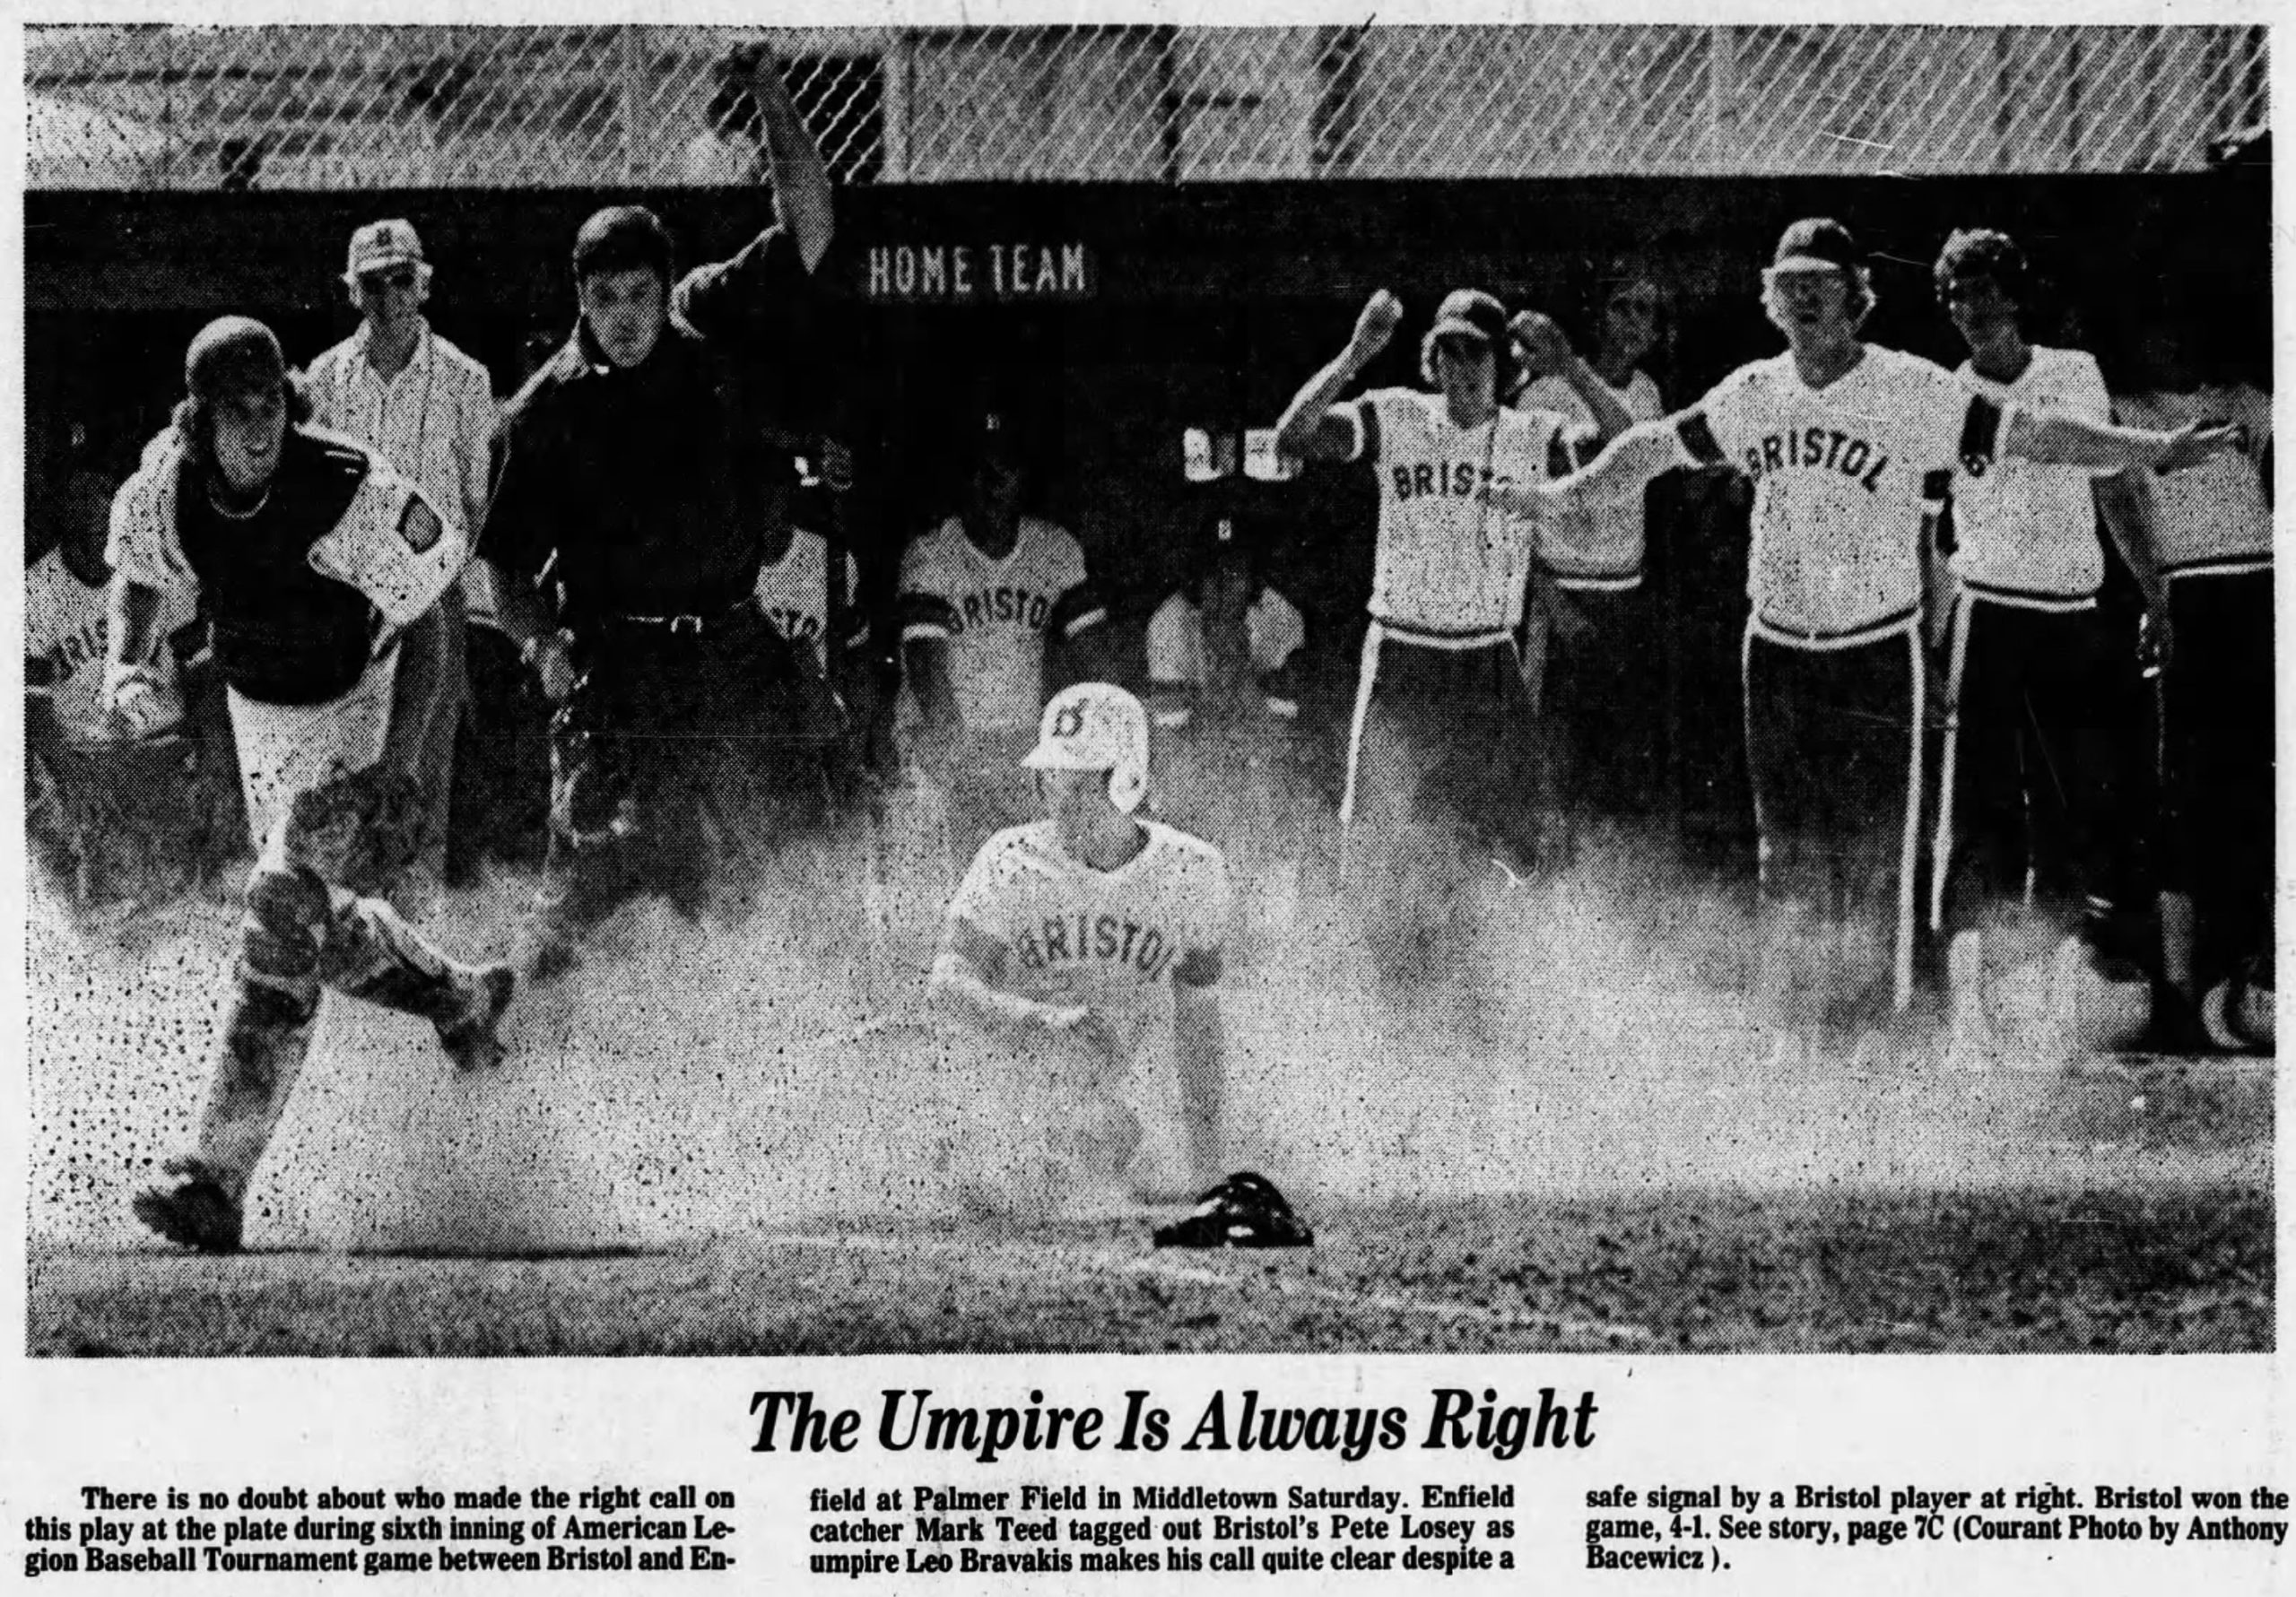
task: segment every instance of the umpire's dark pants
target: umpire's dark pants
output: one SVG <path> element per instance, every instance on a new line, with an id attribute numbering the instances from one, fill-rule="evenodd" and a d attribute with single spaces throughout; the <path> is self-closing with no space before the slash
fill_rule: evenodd
<path id="1" fill-rule="evenodd" d="M 1448 944 L 1465 929 L 1468 882 L 1497 863 L 1519 875 L 1536 868 L 1539 847 L 1536 726 L 1518 652 L 1511 637 L 1477 638 L 1461 647 L 1413 637 L 1375 621 L 1367 633 L 1350 736 L 1347 783 L 1342 806 L 1345 876 L 1359 904 L 1374 957 L 1387 976 L 1423 976 L 1456 950 Z"/>
<path id="2" fill-rule="evenodd" d="M 1769 960 L 1808 959 L 1800 986 L 1805 999 L 1836 1000 L 1870 1013 L 1869 990 L 1886 989 L 1897 1009 L 1909 1002 L 1924 690 L 1918 619 L 1899 629 L 1839 648 L 1785 644 L 1749 626 L 1744 647 L 1744 712 Z M 1880 954 L 1881 968 L 1846 968 L 1827 979 L 1823 948 L 1780 942 L 1830 927 L 1840 928 L 1846 947 Z"/>
<path id="3" fill-rule="evenodd" d="M 841 745 L 837 704 L 806 652 L 793 649 L 752 605 L 696 626 L 598 617 L 575 624 L 576 687 L 553 719 L 552 830 L 544 885 L 535 908 L 537 942 L 561 950 L 622 903 L 641 895 L 657 894 L 688 916 L 697 916 L 718 888 L 754 889 L 784 836 L 824 822 L 831 800 L 826 762 Z"/>
<path id="4" fill-rule="evenodd" d="M 2274 869 L 2274 601 L 2272 571 L 2268 568 L 2231 573 L 2177 575 L 2170 583 L 2174 654 L 2162 678 L 2161 759 L 2165 839 L 2162 886 L 2192 897 L 2197 919 L 2196 973 L 2205 986 L 2246 957 L 2271 952 Z"/>

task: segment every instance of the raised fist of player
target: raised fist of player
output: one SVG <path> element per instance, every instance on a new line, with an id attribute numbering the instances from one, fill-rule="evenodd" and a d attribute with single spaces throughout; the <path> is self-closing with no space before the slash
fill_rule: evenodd
<path id="1" fill-rule="evenodd" d="M 1526 309 L 1517 314 L 1508 324 L 1510 335 L 1523 352 L 1530 371 L 1535 377 L 1552 376 L 1565 368 L 1573 358 L 1573 348 L 1558 324 L 1539 311 Z"/>
<path id="2" fill-rule="evenodd" d="M 1386 289 L 1380 289 L 1372 295 L 1360 313 L 1350 343 L 1350 352 L 1358 360 L 1367 360 L 1376 356 L 1387 347 L 1402 319 L 1403 308 L 1396 297 Z"/>

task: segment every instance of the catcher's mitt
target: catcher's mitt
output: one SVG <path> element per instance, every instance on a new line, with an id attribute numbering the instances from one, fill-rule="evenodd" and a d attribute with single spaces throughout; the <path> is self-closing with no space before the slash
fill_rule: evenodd
<path id="1" fill-rule="evenodd" d="M 1253 1171 L 1236 1173 L 1201 1196 L 1195 1210 L 1182 1220 L 1155 1229 L 1152 1240 L 1157 1247 L 1213 1248 L 1255 1248 L 1312 1246 L 1314 1234 L 1296 1215 L 1273 1182 Z"/>

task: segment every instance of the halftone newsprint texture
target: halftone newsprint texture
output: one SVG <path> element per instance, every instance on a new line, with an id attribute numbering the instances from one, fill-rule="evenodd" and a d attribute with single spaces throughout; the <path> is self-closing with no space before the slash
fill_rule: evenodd
<path id="1" fill-rule="evenodd" d="M 2090 351 L 2114 395 L 2198 394 L 2199 412 L 2270 389 L 2265 31 L 2257 26 L 37 26 L 25 34 L 30 1347 L 42 1354 L 778 1352 L 862 1350 L 2259 1350 L 2273 1345 L 2269 923 L 2182 855 L 2176 673 L 2217 671 L 2216 692 L 2271 660 L 2180 637 L 2163 679 L 2138 674 L 2152 558 L 2135 577 L 2087 510 L 2085 583 L 2065 595 L 2098 638 L 2075 759 L 2037 707 L 1994 743 L 1962 737 L 1946 478 L 1986 465 L 1957 429 L 1701 400 L 1784 341 L 1758 299 L 1779 233 L 1798 216 L 1839 218 L 1871 313 L 1857 330 L 1949 369 L 1969 357 L 1931 264 L 1958 228 L 2018 242 L 2005 285 L 2032 344 Z M 381 874 L 413 969 L 396 986 L 349 932 L 351 890 L 297 847 L 256 858 L 236 769 L 265 759 L 263 603 L 302 591 L 222 556 L 189 582 L 152 672 L 181 715 L 140 738 L 106 722 L 104 542 L 156 470 L 181 552 L 231 512 L 153 439 L 183 395 L 189 334 L 225 312 L 266 323 L 291 367 L 366 358 L 355 246 L 366 223 L 403 219 L 421 344 L 401 377 L 318 418 L 477 530 L 494 589 L 580 608 L 553 618 L 649 725 L 551 727 L 511 621 L 466 583 L 441 864 Z M 819 264 L 735 286 L 767 301 L 740 558 L 779 560 L 794 526 L 851 559 L 802 641 L 828 623 L 843 728 L 825 743 L 777 674 L 797 651 L 710 645 L 720 615 L 614 613 L 584 538 L 720 502 L 686 489 L 709 470 L 678 436 L 580 458 L 581 494 L 604 496 L 594 535 L 563 483 L 535 481 L 574 423 L 540 402 L 570 360 L 611 390 L 613 358 L 570 338 L 580 302 L 564 268 L 578 224 L 630 198 L 656 209 L 674 273 L 728 257 L 774 221 L 767 120 L 752 80 L 777 70 L 834 194 Z M 1111 961 L 1160 992 L 1163 1028 L 1092 1075 L 1050 1033 L 996 1033 L 928 978 L 971 850 L 1036 813 L 1031 733 L 940 740 L 923 682 L 1018 649 L 1040 701 L 1087 664 L 1148 705 L 1154 764 L 1141 814 L 1211 844 L 1233 895 L 1223 928 L 1046 924 L 971 950 L 1028 1003 L 1080 991 Z M 1447 405 L 1435 303 L 1453 288 L 1545 313 L 1563 360 L 1654 396 L 1643 414 L 1705 406 L 1648 494 L 1542 524 L 1492 501 L 1570 470 L 1608 437 L 1582 404 L 1550 449 Z M 473 1013 L 457 972 L 518 962 L 565 860 L 619 849 L 578 948 L 523 971 L 492 1068 L 458 1069 L 438 1039 Z M 1295 1254 L 1187 1255 L 1149 1246 L 1199 1183 L 1257 1169 L 1317 1234 Z M 1385 287 L 1400 321 L 1332 393 L 1352 447 L 1303 466 L 1269 431 Z M 165 1159 L 199 1147 L 241 1221 L 238 1256 L 184 1249 L 137 1224 Z M 1061 624 L 1068 579 L 996 575 L 998 473 L 1082 551 L 1096 624 Z M 435 486 L 424 455 L 465 422 L 435 399 L 471 369 L 500 403 L 476 493 Z M 1191 1161 L 1172 1007 L 1218 1015 L 1217 1158 Z M 903 548 L 951 516 L 989 528 L 978 586 L 909 593 Z M 2158 902 L 2202 921 L 2187 1030 L 2165 1026 Z M 248 1011 L 289 930 L 300 1080 Z M 1115 1096 L 1132 1122 L 1109 1151 L 1030 1095 Z M 1932 854 L 2011 850 L 1932 914 Z M 260 1076 L 268 1145 L 198 1130 Z M 640 768 L 583 810 L 575 742 Z M 1622 534 L 1624 564 L 1580 583 L 1552 550 Z M 984 775 L 1005 811 L 969 832 L 943 786 Z M 1874 509 L 1792 496 L 1805 460 Z M 2245 580 L 2177 574 L 2196 606 Z"/>

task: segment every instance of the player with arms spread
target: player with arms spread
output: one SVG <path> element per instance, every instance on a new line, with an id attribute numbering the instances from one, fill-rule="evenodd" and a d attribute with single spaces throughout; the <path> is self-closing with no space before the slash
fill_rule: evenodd
<path id="1" fill-rule="evenodd" d="M 248 819 L 260 854 L 246 890 L 235 983 L 195 1153 L 167 1164 L 177 1183 L 137 1196 L 137 1216 L 168 1239 L 213 1253 L 239 1248 L 246 1192 L 309 1051 L 322 986 L 430 1020 L 459 1069 L 484 1069 L 500 1056 L 495 1029 L 514 985 L 508 967 L 473 968 L 447 959 L 374 895 L 411 864 L 422 831 L 421 796 L 391 734 L 400 633 L 431 612 L 465 562 L 465 535 L 381 460 L 349 440 L 303 428 L 310 411 L 267 326 L 236 316 L 211 323 L 193 342 L 185 359 L 188 399 L 114 501 L 109 553 L 114 574 L 106 703 L 121 735 L 135 735 L 169 721 L 152 666 L 161 618 L 205 600 L 236 737 Z"/>
<path id="2" fill-rule="evenodd" d="M 1567 473 L 1578 464 L 1576 430 L 1559 412 L 1503 409 L 1500 399 L 1513 387 L 1514 334 L 1500 302 L 1481 291 L 1457 290 L 1444 299 L 1422 346 L 1421 373 L 1435 392 L 1382 387 L 1343 404 L 1340 396 L 1387 345 L 1403 316 L 1399 301 L 1382 289 L 1362 308 L 1346 349 L 1297 392 L 1277 426 L 1279 446 L 1301 458 L 1372 464 L 1380 488 L 1379 529 L 1341 812 L 1350 890 L 1360 896 L 1373 957 L 1387 978 L 1421 980 L 1456 962 L 1443 943 L 1462 922 L 1464 887 L 1476 864 L 1496 854 L 1507 869 L 1524 872 L 1537 864 L 1534 710 L 1515 642 L 1542 531 L 1536 521 L 1495 503 L 1491 492 Z M 1576 551 L 1568 563 L 1601 566 L 1596 551 Z"/>
<path id="3" fill-rule="evenodd" d="M 1055 1150 L 1068 1149 L 1088 1178 L 1120 1176 L 1130 1165 L 1135 1186 L 1149 1196 L 1200 1185 L 1219 1169 L 1223 1148 L 1223 1028 L 1220 999 L 1231 897 L 1223 858 L 1211 845 L 1135 813 L 1149 790 L 1149 722 L 1133 695 L 1106 683 L 1081 683 L 1057 693 L 1043 712 L 1039 740 L 1022 763 L 1035 776 L 1045 819 L 997 832 L 978 853 L 951 903 L 930 990 L 944 1009 L 986 1030 L 1031 1079 L 1016 1082 L 1015 1119 L 1052 1123 Z M 1175 1149 L 1168 1133 L 1175 1120 L 1183 1130 Z"/>
<path id="4" fill-rule="evenodd" d="M 1789 343 L 1787 353 L 1740 368 L 1684 412 L 1627 431 L 1587 470 L 1528 493 L 1498 490 L 1516 506 L 1636 493 L 1665 469 L 1732 464 L 1754 481 L 1756 495 L 1743 672 L 1748 759 L 1755 802 L 1764 925 L 1758 989 L 1784 1054 L 1806 1060 L 1835 1006 L 1838 1018 L 1862 1029 L 1868 961 L 1848 951 L 1846 939 L 1890 949 L 1894 1007 L 1909 1003 L 1924 689 L 1920 652 L 1925 505 L 1957 464 L 1972 475 L 2007 457 L 2113 470 L 2137 464 L 2174 470 L 2231 446 L 2231 430 L 2192 427 L 2170 434 L 2119 428 L 1975 393 L 1934 362 L 1860 341 L 1874 297 L 1866 260 L 1847 229 L 1831 219 L 1805 219 L 1786 229 L 1764 276 L 1763 309 Z"/>

